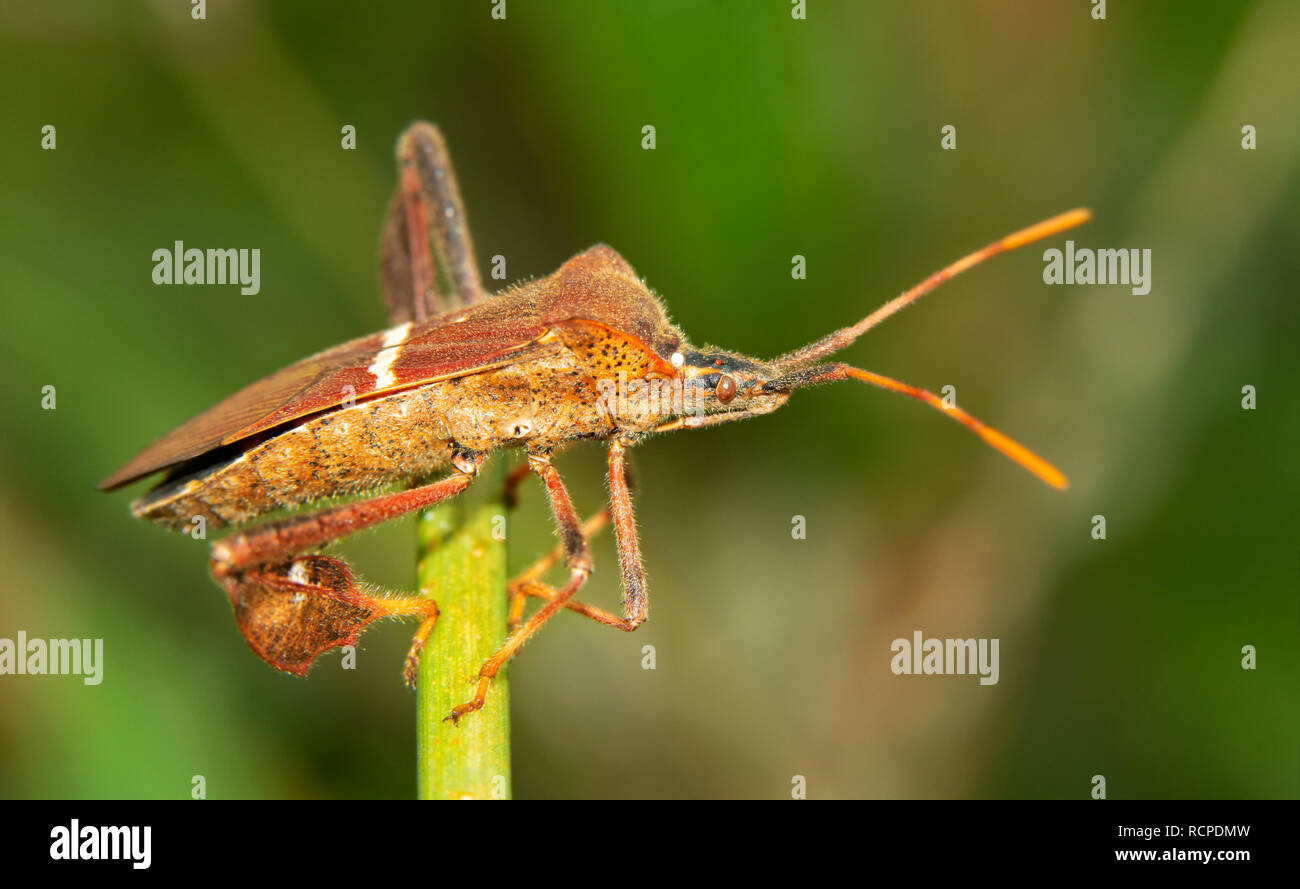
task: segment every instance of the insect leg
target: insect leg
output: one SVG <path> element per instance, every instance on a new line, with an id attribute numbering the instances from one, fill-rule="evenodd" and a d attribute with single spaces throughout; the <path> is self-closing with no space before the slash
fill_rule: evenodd
<path id="1" fill-rule="evenodd" d="M 485 300 L 463 203 L 443 137 L 437 127 L 421 121 L 408 128 L 399 139 L 397 152 L 400 182 L 390 208 L 383 239 L 383 269 L 386 297 L 393 323 L 423 319 Z M 439 286 L 439 278 L 445 279 L 446 287 Z"/>
<path id="2" fill-rule="evenodd" d="M 531 471 L 531 467 L 525 463 L 513 469 L 507 474 L 503 484 L 502 499 L 507 509 L 512 509 L 517 506 L 518 498 L 518 488 Z"/>
<path id="3" fill-rule="evenodd" d="M 318 554 L 294 555 L 387 520 L 460 494 L 469 484 L 481 461 L 480 457 L 448 477 L 428 485 L 277 522 L 219 540 L 212 546 L 211 573 L 230 597 L 238 625 L 253 650 L 275 668 L 303 676 L 317 656 L 334 646 L 354 644 L 360 632 L 376 619 L 417 615 L 424 618 L 409 651 L 404 671 L 408 684 L 413 683 L 419 652 L 437 620 L 438 610 L 433 600 L 422 597 L 393 597 L 373 594 L 358 587 L 348 566 L 341 560 Z"/>
<path id="4" fill-rule="evenodd" d="M 418 179 L 404 175 L 403 165 L 399 162 L 399 183 L 390 203 L 382 234 L 381 253 L 381 276 L 386 306 L 391 324 L 424 320 L 446 310 L 447 300 L 438 290 L 428 235 L 426 207 L 419 193 Z"/>
<path id="5" fill-rule="evenodd" d="M 235 570 L 246 566 L 271 563 L 313 547 L 322 545 L 416 510 L 430 506 L 463 492 L 471 482 L 474 472 L 458 472 L 427 485 L 327 509 L 315 514 L 287 519 L 261 526 L 248 532 L 235 534 L 217 542 L 212 546 L 213 563 L 224 571 Z"/>
<path id="6" fill-rule="evenodd" d="M 585 537 L 568 492 L 546 453 L 529 453 L 529 465 L 546 486 L 570 575 L 569 580 L 526 622 L 512 631 L 507 639 L 479 671 L 474 697 L 468 702 L 454 707 L 447 719 L 455 723 L 460 717 L 483 707 L 492 680 L 502 667 L 514 654 L 544 623 L 565 606 L 590 575 L 591 561 Z"/>
<path id="7" fill-rule="evenodd" d="M 509 582 L 510 602 L 508 625 L 512 630 L 521 623 L 527 596 L 550 599 L 557 595 L 555 589 L 539 580 L 545 573 L 564 558 L 565 553 L 563 545 L 559 544 L 530 567 Z M 588 541 L 610 521 L 610 511 L 606 507 L 581 525 L 581 533 Z M 565 606 L 569 609 L 604 622 L 608 612 L 571 599 Z"/>
<path id="8" fill-rule="evenodd" d="M 624 616 L 620 617 L 602 609 L 571 600 L 565 603 L 566 607 L 601 623 L 629 632 L 634 630 L 648 618 L 648 598 L 635 527 L 635 520 L 631 502 L 629 473 L 623 444 L 615 442 L 610 445 L 610 475 L 611 505 L 582 526 L 581 532 L 587 539 L 612 518 L 615 524 L 624 588 Z M 511 619 L 517 622 L 522 609 L 522 596 L 528 595 L 553 601 L 561 592 L 539 581 L 540 576 L 561 558 L 562 547 L 553 551 L 511 582 Z"/>
<path id="9" fill-rule="evenodd" d="M 527 573 L 521 584 L 526 594 L 536 595 L 548 600 L 524 625 L 515 629 L 505 642 L 480 670 L 474 697 L 468 702 L 454 708 L 447 719 L 456 723 L 461 716 L 482 708 L 492 679 L 521 646 L 548 620 L 562 608 L 569 606 L 574 594 L 590 573 L 590 558 L 583 526 L 579 522 L 564 484 L 545 454 L 529 454 L 529 464 L 546 485 L 562 542 L 561 549 L 570 567 L 570 580 L 558 591 L 534 580 L 560 557 L 545 557 Z M 610 517 L 614 520 L 624 589 L 624 617 L 620 618 L 600 609 L 585 605 L 574 609 L 601 622 L 628 631 L 635 630 L 648 616 L 648 601 L 629 488 L 624 444 L 614 440 L 609 447 Z"/>
<path id="10" fill-rule="evenodd" d="M 571 573 L 589 575 L 591 571 L 591 559 L 586 539 L 581 530 L 581 524 L 568 493 L 548 454 L 530 453 L 528 457 L 528 466 L 541 480 L 546 488 L 567 564 Z"/>
<path id="11" fill-rule="evenodd" d="M 647 619 L 649 609 L 645 577 L 637 536 L 634 512 L 626 475 L 625 446 L 616 439 L 610 442 L 608 451 L 610 498 L 624 591 L 623 600 L 624 619 L 620 628 L 631 631 Z"/>

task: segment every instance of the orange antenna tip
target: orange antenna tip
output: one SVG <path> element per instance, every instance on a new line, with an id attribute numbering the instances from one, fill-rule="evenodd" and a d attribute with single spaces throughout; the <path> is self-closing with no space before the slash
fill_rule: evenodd
<path id="1" fill-rule="evenodd" d="M 941 411 L 979 435 L 986 443 L 1052 487 L 1061 490 L 1068 489 L 1068 478 L 1052 464 L 1012 438 L 979 420 L 957 406 L 948 406 L 934 393 L 873 372 L 845 365 L 829 365 L 809 376 L 810 381 L 830 380 L 846 377 L 856 379 L 915 398 Z"/>
<path id="2" fill-rule="evenodd" d="M 1045 483 L 1058 490 L 1065 490 L 1070 486 L 1066 476 L 1052 464 L 994 428 L 983 425 L 975 430 L 985 442 L 1034 475 Z"/>
<path id="3" fill-rule="evenodd" d="M 1004 237 L 1000 243 L 1001 249 L 1010 250 L 1050 236 L 1085 223 L 1091 218 L 1091 211 L 1086 208 L 1076 208 L 1033 225 Z"/>

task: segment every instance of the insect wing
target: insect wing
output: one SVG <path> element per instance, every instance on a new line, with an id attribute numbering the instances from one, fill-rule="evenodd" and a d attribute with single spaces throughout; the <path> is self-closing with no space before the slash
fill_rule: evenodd
<path id="1" fill-rule="evenodd" d="M 547 332 L 534 313 L 520 310 L 508 299 L 492 301 L 416 325 L 410 323 L 345 343 L 304 359 L 250 385 L 159 439 L 99 485 L 101 490 L 112 490 L 220 447 L 230 445 L 290 421 L 366 397 L 498 367 L 557 347 L 553 343 L 537 341 Z"/>

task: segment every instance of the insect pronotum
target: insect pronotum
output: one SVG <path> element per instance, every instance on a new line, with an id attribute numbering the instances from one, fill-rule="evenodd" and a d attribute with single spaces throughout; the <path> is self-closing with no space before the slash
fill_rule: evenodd
<path id="1" fill-rule="evenodd" d="M 848 378 L 918 398 L 966 426 L 999 451 L 1054 488 L 1066 488 L 1066 476 L 1040 456 L 928 391 L 829 359 L 873 327 L 950 278 L 988 258 L 1084 223 L 1091 214 L 1078 208 L 1013 233 L 951 264 L 854 324 L 768 362 L 689 342 L 629 264 L 609 246 L 597 245 L 571 258 L 549 277 L 510 287 L 490 298 L 484 293 L 459 192 L 441 135 L 434 126 L 417 122 L 398 141 L 400 180 L 384 229 L 383 280 L 393 327 L 311 355 L 239 391 L 155 442 L 99 486 L 109 491 L 161 471 L 161 481 L 131 505 L 134 515 L 182 531 L 201 515 L 209 528 L 245 525 L 272 511 L 446 472 L 432 483 L 278 520 L 226 536 L 211 546 L 211 573 L 229 595 L 240 630 L 256 653 L 276 668 L 302 676 L 325 649 L 354 643 L 360 632 L 379 617 L 421 617 L 403 672 L 413 686 L 420 652 L 438 617 L 434 600 L 363 590 L 344 561 L 316 551 L 336 539 L 455 496 L 468 488 L 488 454 L 519 447 L 545 487 L 561 541 L 561 554 L 544 558 L 510 584 L 512 633 L 479 672 L 473 698 L 447 716 L 453 721 L 483 706 L 492 678 L 526 640 L 563 607 L 629 632 L 647 620 L 648 600 L 625 465 L 626 450 L 655 435 L 759 416 L 781 407 L 796 389 Z M 609 508 L 583 524 L 551 459 L 559 449 L 580 439 L 600 439 L 608 449 Z M 624 591 L 622 616 L 573 600 L 592 570 L 587 539 L 610 519 L 614 525 Z M 562 557 L 569 578 L 557 588 L 540 581 L 543 572 Z M 544 600 L 532 617 L 521 620 L 526 596 Z"/>

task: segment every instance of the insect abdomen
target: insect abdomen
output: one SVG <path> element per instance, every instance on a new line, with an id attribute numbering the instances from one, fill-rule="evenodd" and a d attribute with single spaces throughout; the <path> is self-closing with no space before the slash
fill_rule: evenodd
<path id="1" fill-rule="evenodd" d="M 177 530 L 189 530 L 195 516 L 203 516 L 209 527 L 244 524 L 266 513 L 318 499 L 373 489 L 401 479 L 426 476 L 448 465 L 454 452 L 489 453 L 501 447 L 528 443 L 550 449 L 580 438 L 602 436 L 614 431 L 609 418 L 595 408 L 601 395 L 567 349 L 517 365 L 445 380 L 320 415 L 248 449 L 225 464 L 161 486 L 133 503 L 134 515 Z"/>
<path id="2" fill-rule="evenodd" d="M 223 465 L 189 478 L 160 486 L 131 504 L 134 515 L 180 531 L 191 528 L 194 516 L 203 516 L 209 527 L 241 524 L 269 512 L 327 497 L 375 488 L 402 478 L 432 473 L 449 462 L 452 450 L 445 426 L 431 404 L 439 383 L 323 414 L 253 447 Z"/>

